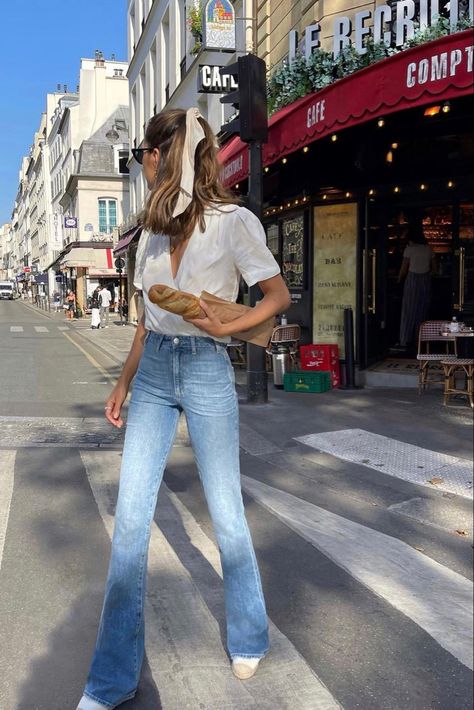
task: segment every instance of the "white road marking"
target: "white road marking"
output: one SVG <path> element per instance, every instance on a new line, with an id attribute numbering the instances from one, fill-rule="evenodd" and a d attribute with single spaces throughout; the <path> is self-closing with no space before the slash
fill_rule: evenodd
<path id="1" fill-rule="evenodd" d="M 402 541 L 359 524 L 246 476 L 242 476 L 243 489 L 257 501 L 369 589 L 381 597 L 420 626 L 444 648 L 469 668 L 473 669 L 473 588 L 469 580 L 417 551 Z"/>
<path id="2" fill-rule="evenodd" d="M 49 332 L 49 329 L 47 327 L 43 326 L 34 326 L 35 331 L 39 333 L 45 333 Z"/>
<path id="3" fill-rule="evenodd" d="M 163 485 L 158 508 L 158 515 L 165 529 L 173 534 L 173 547 L 155 523 L 152 524 L 149 555 L 149 576 L 146 605 L 147 625 L 147 657 L 154 678 L 159 689 L 163 710 L 200 707 L 251 710 L 257 707 L 261 710 L 333 710 L 341 707 L 286 637 L 270 622 L 271 652 L 254 679 L 242 684 L 232 676 L 219 629 L 225 627 L 223 590 L 207 584 L 212 599 L 208 606 L 189 570 L 199 565 L 196 556 L 196 549 L 221 577 L 221 570 L 218 550 L 178 498 Z M 81 452 L 81 456 L 100 512 L 111 538 L 113 531 L 113 516 L 121 454 L 113 452 Z M 204 562 L 202 578 L 207 579 Z"/>
<path id="4" fill-rule="evenodd" d="M 57 326 L 58 330 L 61 331 L 68 331 L 70 328 L 67 326 Z"/>
<path id="5" fill-rule="evenodd" d="M 86 381 L 73 381 L 72 385 L 87 385 L 90 384 Z"/>
<path id="6" fill-rule="evenodd" d="M 14 470 L 16 451 L 0 451 L 0 475 L 1 479 L 0 492 L 0 570 L 2 564 L 3 554 L 12 496 L 13 492 L 14 476 Z"/>
<path id="7" fill-rule="evenodd" d="M 421 485 L 438 488 L 443 491 L 451 492 L 469 498 L 473 498 L 473 463 L 468 460 L 432 451 L 360 429 L 348 429 L 298 437 L 296 440 L 316 449 L 329 453 L 339 458 L 377 470 L 389 475 Z M 443 478 L 442 482 L 430 485 L 429 480 L 435 478 Z"/>
<path id="8" fill-rule="evenodd" d="M 10 332 L 14 333 L 17 332 L 23 332 L 24 330 L 25 329 L 21 326 L 11 326 L 10 328 Z"/>

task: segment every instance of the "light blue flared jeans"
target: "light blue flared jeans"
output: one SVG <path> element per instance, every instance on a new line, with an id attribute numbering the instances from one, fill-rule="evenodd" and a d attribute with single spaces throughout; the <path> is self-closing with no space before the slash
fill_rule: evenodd
<path id="1" fill-rule="evenodd" d="M 238 407 L 233 370 L 225 345 L 210 338 L 183 336 L 175 337 L 149 332 L 134 384 L 128 416 L 110 562 L 96 646 L 84 693 L 89 699 L 107 708 L 113 708 L 136 694 L 144 655 L 144 603 L 150 530 L 165 466 L 175 435 L 180 412 L 184 411 L 198 471 L 202 482 L 220 553 L 223 572 L 227 628 L 227 648 L 230 656 L 262 657 L 269 651 L 268 623 L 258 567 L 244 511 L 240 482 Z"/>

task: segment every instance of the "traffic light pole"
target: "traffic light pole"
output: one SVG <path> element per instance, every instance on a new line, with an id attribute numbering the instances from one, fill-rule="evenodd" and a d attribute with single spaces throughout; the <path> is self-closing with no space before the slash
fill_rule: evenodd
<path id="1" fill-rule="evenodd" d="M 237 133 L 242 141 L 249 144 L 250 158 L 250 171 L 247 207 L 261 220 L 263 200 L 262 167 L 262 144 L 268 140 L 268 126 L 266 84 L 266 65 L 264 60 L 251 53 L 238 58 L 237 63 L 220 68 L 221 77 L 229 76 L 234 78 L 238 88 L 221 97 L 220 102 L 224 104 L 231 104 L 240 111 L 237 118 L 223 126 L 223 130 Z M 268 395 L 265 349 L 248 343 L 247 348 L 247 403 L 267 403 Z M 262 298 L 260 288 L 256 285 L 249 288 L 249 300 L 252 307 Z"/>
<path id="2" fill-rule="evenodd" d="M 266 367 L 266 354 L 264 348 L 247 343 L 247 403 L 268 403 L 268 377 Z M 249 189 L 247 206 L 260 220 L 262 216 L 263 192 L 262 171 L 263 167 L 262 158 L 262 143 L 258 141 L 249 142 L 250 160 Z M 253 307 L 263 297 L 258 284 L 249 288 L 249 305 Z"/>

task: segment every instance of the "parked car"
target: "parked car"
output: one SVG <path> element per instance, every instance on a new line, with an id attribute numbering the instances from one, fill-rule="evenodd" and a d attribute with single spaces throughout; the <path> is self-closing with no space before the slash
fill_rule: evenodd
<path id="1" fill-rule="evenodd" d="M 8 281 L 0 281 L 0 299 L 5 300 L 14 300 L 14 287 L 12 283 Z"/>

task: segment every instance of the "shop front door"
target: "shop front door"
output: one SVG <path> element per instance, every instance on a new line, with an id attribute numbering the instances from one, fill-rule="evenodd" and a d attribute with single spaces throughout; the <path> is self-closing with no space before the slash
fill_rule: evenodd
<path id="1" fill-rule="evenodd" d="M 453 286 L 453 314 L 457 316 L 458 320 L 463 321 L 470 325 L 474 324 L 474 203 L 463 202 L 459 206 L 459 219 L 454 251 Z"/>
<path id="2" fill-rule="evenodd" d="M 361 306 L 361 324 L 359 356 L 361 367 L 365 368 L 380 360 L 385 356 L 388 346 L 386 328 L 387 302 L 387 233 L 385 227 L 385 218 L 374 201 L 367 198 L 365 205 L 360 261 L 361 265 L 361 279 L 362 285 L 360 302 Z"/>

